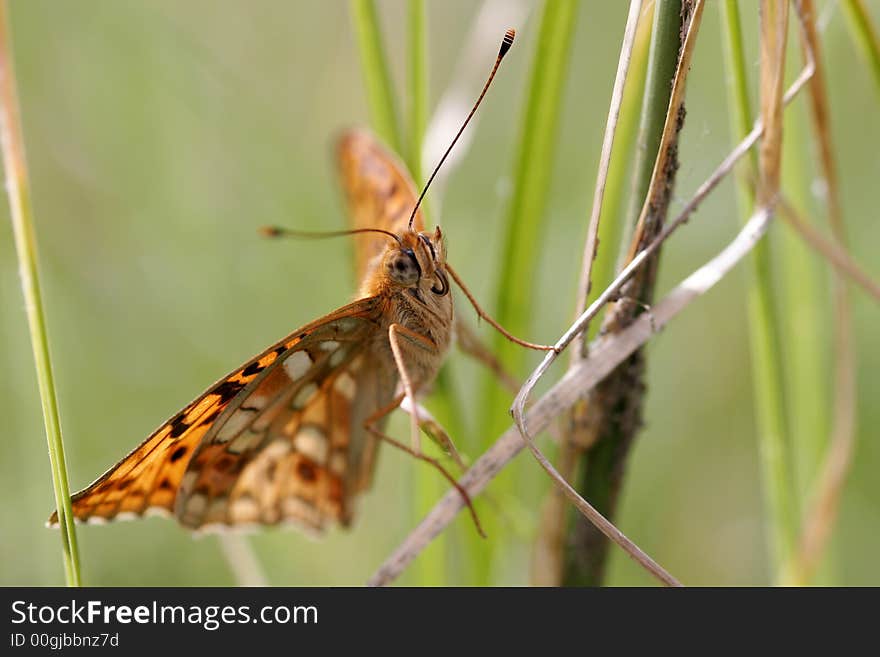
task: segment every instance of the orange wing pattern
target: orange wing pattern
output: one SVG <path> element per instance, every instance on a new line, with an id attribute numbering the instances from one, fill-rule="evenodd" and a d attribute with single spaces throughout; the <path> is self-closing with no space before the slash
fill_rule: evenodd
<path id="1" fill-rule="evenodd" d="M 372 470 L 373 440 L 362 428 L 363 420 L 387 396 L 393 395 L 395 383 L 377 380 L 388 374 L 369 359 L 368 349 L 382 316 L 382 299 L 374 297 L 356 301 L 298 330 L 228 375 L 164 424 L 113 468 L 72 498 L 74 516 L 80 521 L 101 521 L 140 516 L 149 511 L 176 515 L 183 525 L 194 528 L 210 524 L 274 523 L 292 520 L 313 529 L 322 529 L 325 518 L 349 522 L 348 498 L 359 490 L 363 472 Z M 50 524 L 57 524 L 57 514 L 51 515 Z"/>
<path id="2" fill-rule="evenodd" d="M 321 530 L 328 520 L 349 524 L 354 496 L 369 486 L 375 462 L 376 439 L 363 428 L 366 418 L 392 401 L 398 378 L 392 363 L 379 361 L 377 343 L 388 341 L 382 329 L 386 301 L 379 297 L 362 298 L 294 332 L 224 378 L 164 424 L 103 476 L 71 498 L 77 520 L 98 522 L 155 512 L 174 516 L 189 529 L 294 522 L 309 530 Z M 404 232 L 416 199 L 416 191 L 403 165 L 370 134 L 353 130 L 339 139 L 338 161 L 354 227 Z M 365 281 L 374 260 L 387 248 L 387 239 L 358 235 L 356 254 L 358 278 Z M 424 230 L 422 213 L 413 220 L 416 231 Z M 51 515 L 50 524 L 57 524 L 57 514 Z"/>
<path id="3" fill-rule="evenodd" d="M 342 134 L 337 146 L 337 161 L 348 204 L 349 212 L 353 228 L 378 228 L 400 234 L 405 230 L 417 198 L 417 191 L 403 163 L 366 131 L 353 130 Z M 380 237 L 361 235 L 356 237 L 356 274 L 358 282 L 364 280 L 373 260 L 382 253 L 388 241 Z M 416 231 L 424 231 L 424 220 L 420 210 L 416 215 L 413 225 Z"/>

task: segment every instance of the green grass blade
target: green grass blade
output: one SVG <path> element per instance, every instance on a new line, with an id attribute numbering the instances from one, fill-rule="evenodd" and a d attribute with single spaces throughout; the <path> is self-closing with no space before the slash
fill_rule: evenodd
<path id="1" fill-rule="evenodd" d="M 658 0 L 654 12 L 654 22 L 648 59 L 649 61 L 643 99 L 636 160 L 634 164 L 632 193 L 626 223 L 627 230 L 632 230 L 639 218 L 651 181 L 666 118 L 670 94 L 669 81 L 673 79 L 678 56 L 680 40 L 677 36 L 680 23 L 679 15 L 681 4 L 680 0 Z M 624 239 L 620 245 L 625 252 L 629 247 L 629 239 Z"/>
<path id="2" fill-rule="evenodd" d="M 632 171 L 632 196 L 620 231 L 626 235 L 620 244 L 623 253 L 628 253 L 631 239 L 629 235 L 637 223 L 650 187 L 666 120 L 681 41 L 681 0 L 661 0 L 655 4 L 638 127 L 638 145 Z M 575 467 L 577 491 L 607 517 L 614 518 L 616 492 L 620 485 L 619 475 L 629 451 L 620 447 L 628 442 L 618 423 L 611 420 L 612 415 L 606 414 L 595 445 L 580 457 Z M 595 533 L 595 528 L 573 513 L 573 525 L 569 530 L 569 543 L 565 550 L 562 583 L 567 586 L 598 586 L 604 583 L 609 543 L 602 538 L 597 546 L 583 537 Z M 639 403 L 634 399 L 625 404 Z"/>
<path id="3" fill-rule="evenodd" d="M 15 73 L 12 58 L 7 2 L 1 0 L 0 5 L 0 105 L 0 130 L 6 179 L 15 243 L 39 390 L 44 418 L 55 499 L 58 512 L 65 575 L 67 586 L 81 586 L 81 578 L 77 539 L 71 505 L 65 454 L 60 422 L 37 264 L 38 258 L 24 147 L 20 122 Z"/>
<path id="4" fill-rule="evenodd" d="M 750 258 L 750 271 L 747 302 L 755 412 L 763 472 L 773 580 L 778 581 L 792 548 L 798 522 L 796 506 L 793 502 L 787 450 L 787 428 L 778 306 L 773 295 L 772 255 L 769 240 L 765 239 L 756 246 Z M 753 119 L 749 97 L 745 58 L 742 45 L 742 33 L 737 2 L 726 0 L 722 5 L 722 27 L 731 118 L 732 142 L 739 142 L 751 129 Z M 754 155 L 741 165 L 737 179 L 737 192 L 740 214 L 745 222 L 751 214 L 755 204 L 755 193 L 750 181 L 755 180 L 756 170 Z"/>
<path id="5" fill-rule="evenodd" d="M 579 3 L 574 0 L 548 0 L 544 5 L 534 54 L 514 165 L 513 197 L 507 212 L 495 305 L 496 319 L 513 333 L 528 338 L 532 309 L 533 287 L 542 241 L 542 224 L 550 187 L 564 86 L 567 76 L 570 47 Z M 507 409 L 511 397 L 492 376 L 486 375 L 478 421 L 481 449 L 510 424 Z M 493 340 L 493 349 L 502 362 L 516 375 L 521 373 L 526 360 L 525 351 L 497 334 Z M 488 584 L 492 557 L 491 549 L 474 545 L 471 553 L 480 554 L 476 584 Z M 513 475 L 508 474 L 494 486 L 502 498 L 512 496 Z M 493 517 L 483 518 L 487 534 L 497 541 L 502 534 L 500 526 Z"/>
<path id="6" fill-rule="evenodd" d="M 423 184 L 421 165 L 422 146 L 427 119 L 428 94 L 427 67 L 426 9 L 424 0 L 409 0 L 407 37 L 408 49 L 407 89 L 408 113 L 406 125 L 408 132 L 407 146 L 404 157 L 416 186 Z M 412 576 L 416 584 L 423 586 L 443 586 L 449 584 L 446 569 L 446 559 L 449 543 L 445 534 L 420 556 L 414 565 Z M 420 463 L 413 463 L 415 484 L 415 521 L 420 520 L 432 507 L 445 490 L 445 483 L 436 472 Z M 439 422 L 449 431 L 454 441 L 459 435 L 460 428 L 456 422 L 455 403 L 447 369 L 435 382 L 434 390 L 430 400 L 431 411 Z M 428 224 L 427 208 L 424 200 L 422 210 Z M 434 448 L 426 443 L 425 449 Z"/>
<path id="7" fill-rule="evenodd" d="M 408 105 L 409 115 L 407 123 L 409 137 L 406 159 L 410 172 L 417 186 L 423 183 L 421 165 L 423 140 L 427 122 L 428 90 L 427 74 L 426 15 L 424 0 L 408 0 L 408 56 L 409 60 L 408 75 Z"/>
<path id="8" fill-rule="evenodd" d="M 862 0 L 844 0 L 841 4 L 853 37 L 856 41 L 869 67 L 875 82 L 875 91 L 880 95 L 880 37 L 874 25 Z"/>
<path id="9" fill-rule="evenodd" d="M 564 86 L 568 69 L 571 38 L 574 29 L 578 3 L 571 0 L 551 0 L 545 3 L 532 68 L 524 119 L 520 131 L 514 174 L 514 190 L 505 225 L 505 236 L 496 302 L 497 320 L 514 334 L 525 335 L 530 328 L 532 290 L 541 244 L 541 227 L 550 187 Z M 499 335 L 495 340 L 498 356 L 515 372 L 520 371 L 525 355 L 521 347 L 514 345 Z M 505 412 L 502 418 L 502 425 L 509 423 Z M 490 411 L 496 410 L 498 406 L 490 406 Z M 496 430 L 486 436 L 496 435 Z"/>
<path id="10" fill-rule="evenodd" d="M 383 46 L 377 12 L 373 0 L 351 0 L 351 11 L 361 57 L 362 71 L 373 128 L 386 144 L 398 153 L 403 153 L 396 107 L 391 79 Z"/>

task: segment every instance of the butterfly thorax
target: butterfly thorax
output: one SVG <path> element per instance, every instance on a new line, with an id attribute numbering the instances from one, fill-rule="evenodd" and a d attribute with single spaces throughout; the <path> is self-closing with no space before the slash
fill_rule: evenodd
<path id="1" fill-rule="evenodd" d="M 388 358 L 377 359 L 393 368 L 388 335 L 388 329 L 395 324 L 424 337 L 427 341 L 405 336 L 399 341 L 407 357 L 407 363 L 417 387 L 429 384 L 437 374 L 450 344 L 453 320 L 453 305 L 447 276 L 444 270 L 445 260 L 445 246 L 441 232 L 438 227 L 433 234 L 407 231 L 398 236 L 400 243 L 391 243 L 376 261 L 360 290 L 366 296 L 378 296 L 384 299 L 385 310 L 382 314 L 384 325 L 376 337 L 376 350 L 387 352 Z"/>

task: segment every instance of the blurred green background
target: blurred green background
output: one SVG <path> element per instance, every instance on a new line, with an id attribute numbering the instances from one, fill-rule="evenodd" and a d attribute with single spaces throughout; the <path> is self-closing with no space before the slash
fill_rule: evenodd
<path id="1" fill-rule="evenodd" d="M 82 488 L 215 379 L 294 328 L 346 302 L 352 294 L 350 246 L 344 241 L 272 243 L 258 238 L 256 227 L 272 222 L 314 231 L 344 227 L 345 219 L 331 160 L 332 139 L 344 127 L 369 123 L 348 2 L 95 0 L 78 2 L 12 1 L 13 36 L 40 251 L 40 262 L 72 489 Z M 650 342 L 646 426 L 633 453 L 618 519 L 619 526 L 670 571 L 688 584 L 746 585 L 768 583 L 746 333 L 742 266 Z M 572 318 L 583 239 L 627 3 L 584 1 L 575 31 L 531 332 L 526 337 L 552 342 Z M 5 373 L 0 384 L 0 585 L 47 585 L 63 583 L 59 536 L 42 525 L 54 505 L 46 445 L 9 223 L 4 221 L 0 239 L 0 367 Z M 526 2 L 527 18 L 516 24 L 518 39 L 481 111 L 471 147 L 452 172 L 442 198 L 441 222 L 448 237 L 449 257 L 480 300 L 494 300 L 503 211 L 509 196 L 516 133 L 537 30 L 538 4 Z M 353 531 L 333 531 L 319 543 L 292 531 L 264 531 L 250 539 L 271 583 L 291 585 L 362 584 L 415 523 L 413 471 L 423 466 L 385 448 L 373 490 L 363 498 Z M 837 155 L 853 256 L 879 279 L 876 184 L 880 177 L 880 103 L 838 11 L 823 23 Z M 853 292 L 859 383 L 858 447 L 832 546 L 834 582 L 880 585 L 880 460 L 878 387 L 880 314 L 875 303 Z M 234 583 L 215 536 L 194 539 L 169 520 L 152 519 L 79 529 L 84 581 L 93 585 L 222 585 Z M 725 154 L 730 143 L 717 7 L 708 3 L 688 89 L 675 211 Z M 445 549 L 446 582 L 468 585 L 473 550 L 491 550 L 491 583 L 526 584 L 536 515 L 549 484 L 537 465 L 522 455 L 514 469 L 516 498 L 502 498 L 498 531 L 481 547 L 466 536 L 473 530 L 466 518 L 455 522 Z M 663 250 L 659 294 L 716 253 L 735 233 L 738 221 L 731 181 L 726 182 Z M 478 7 L 467 0 L 427 3 L 431 109 L 461 68 L 479 85 L 492 60 L 459 61 Z M 406 5 L 390 0 L 378 4 L 395 83 L 403 93 Z M 463 400 L 477 400 L 478 368 L 454 352 L 451 377 Z M 650 584 L 651 580 L 617 550 L 612 550 L 610 584 Z M 757 0 L 741 3 L 753 83 L 757 79 Z M 490 41 L 507 27 L 502 8 Z M 405 437 L 405 423 L 396 419 L 390 431 Z M 814 260 L 820 280 L 829 279 L 824 263 Z M 401 582 L 417 585 L 419 576 L 409 573 Z M 880 2 L 867 3 L 876 20 Z M 787 230 L 775 224 L 772 239 Z M 483 503 L 482 514 L 500 513 Z M 824 345 L 830 354 L 830 322 Z"/>

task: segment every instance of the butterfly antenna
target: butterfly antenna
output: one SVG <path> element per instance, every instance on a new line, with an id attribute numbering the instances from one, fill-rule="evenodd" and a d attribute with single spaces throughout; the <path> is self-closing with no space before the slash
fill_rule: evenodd
<path id="1" fill-rule="evenodd" d="M 390 237 L 401 245 L 401 239 L 395 234 L 389 231 L 377 228 L 363 228 L 339 231 L 317 232 L 293 230 L 276 226 L 265 226 L 258 229 L 261 235 L 268 238 L 289 237 L 297 239 L 319 239 L 365 233 L 378 233 Z"/>
<path id="2" fill-rule="evenodd" d="M 482 101 L 499 67 L 502 60 L 512 45 L 515 37 L 515 30 L 511 28 L 505 32 L 500 49 L 493 67 L 489 76 L 476 102 L 462 125 L 437 165 L 424 187 L 412 211 L 409 221 L 409 230 L 412 230 L 415 216 L 422 201 L 427 191 L 438 172 L 466 127 Z"/>

